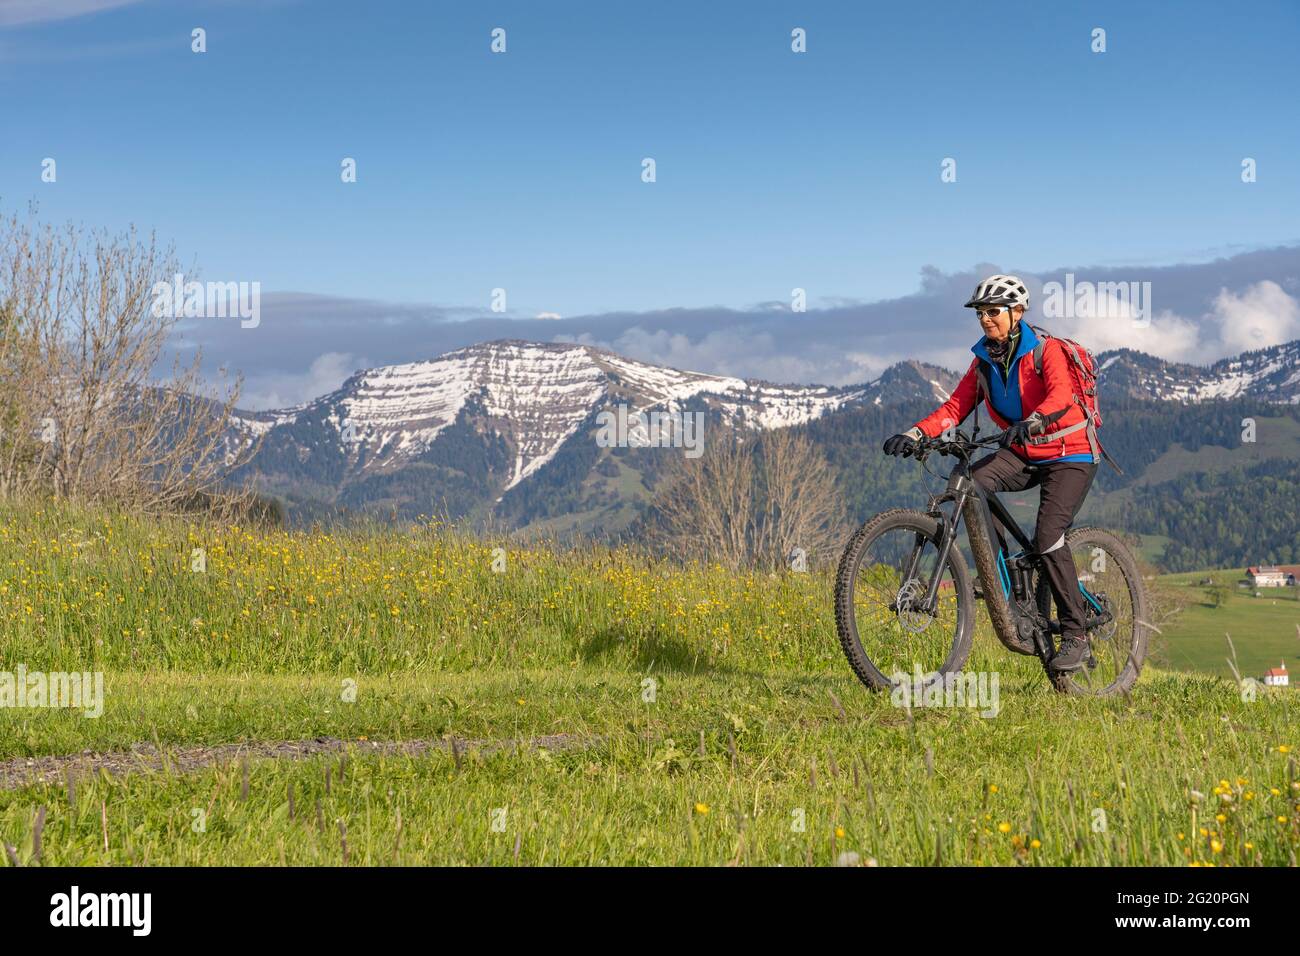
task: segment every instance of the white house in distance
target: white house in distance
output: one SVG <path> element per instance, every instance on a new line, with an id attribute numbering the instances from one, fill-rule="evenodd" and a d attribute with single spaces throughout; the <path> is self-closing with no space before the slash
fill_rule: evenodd
<path id="1" fill-rule="evenodd" d="M 1263 683 L 1267 686 L 1289 686 L 1289 676 L 1283 661 L 1278 668 L 1272 668 L 1266 671 L 1263 678 Z"/>
<path id="2" fill-rule="evenodd" d="M 1289 567 L 1269 566 L 1262 566 L 1246 568 L 1246 577 L 1252 587 L 1276 587 L 1295 586 L 1296 577 L 1293 569 Z"/>

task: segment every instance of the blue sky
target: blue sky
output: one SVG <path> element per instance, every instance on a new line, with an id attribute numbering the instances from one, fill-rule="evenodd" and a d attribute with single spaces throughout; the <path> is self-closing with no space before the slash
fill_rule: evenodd
<path id="1" fill-rule="evenodd" d="M 752 309 L 806 287 L 813 308 L 904 297 L 920 290 L 922 267 L 959 275 L 981 263 L 1043 274 L 1060 266 L 1142 267 L 1197 262 L 1300 242 L 1300 147 L 1296 79 L 1300 5 L 1290 0 L 1235 7 L 1219 3 L 938 3 L 252 2 L 0 0 L 0 76 L 5 104 L 0 149 L 0 202 L 11 207 L 36 198 L 46 218 L 155 229 L 210 278 L 261 282 L 263 290 L 429 307 L 437 320 L 483 312 L 492 287 L 506 287 L 513 318 L 549 312 L 571 317 L 684 308 Z M 507 29 L 508 53 L 489 53 L 491 28 Z M 357 158 L 358 183 L 339 182 L 342 157 Z M 58 183 L 40 183 L 42 158 L 58 160 Z M 206 28 L 208 53 L 190 52 L 190 29 Z M 790 52 L 792 28 L 807 29 L 808 53 Z M 1240 182 L 1242 157 L 1258 161 L 1258 182 Z M 957 159 L 957 183 L 940 182 L 940 161 Z M 641 182 L 641 158 L 656 159 L 658 182 Z M 1092 28 L 1106 28 L 1107 52 L 1090 52 Z M 347 354 L 367 358 L 365 336 Z"/>

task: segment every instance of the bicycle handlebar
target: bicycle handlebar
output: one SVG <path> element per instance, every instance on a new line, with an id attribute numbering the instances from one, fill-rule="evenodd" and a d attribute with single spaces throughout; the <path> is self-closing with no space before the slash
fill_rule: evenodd
<path id="1" fill-rule="evenodd" d="M 919 439 L 913 457 L 920 461 L 931 452 L 936 452 L 943 456 L 954 455 L 968 459 L 971 452 L 977 449 L 999 443 L 1004 433 L 1000 432 L 987 438 L 979 439 L 968 438 L 964 433 L 957 431 L 954 438 L 946 439 L 940 437 Z"/>

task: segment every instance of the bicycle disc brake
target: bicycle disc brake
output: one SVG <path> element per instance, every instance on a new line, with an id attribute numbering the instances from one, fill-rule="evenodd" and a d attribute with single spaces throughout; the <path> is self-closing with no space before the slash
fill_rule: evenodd
<path id="1" fill-rule="evenodd" d="M 903 584 L 897 593 L 895 600 L 896 613 L 900 626 L 910 633 L 920 633 L 926 630 L 933 621 L 935 616 L 933 611 L 928 611 L 919 605 L 924 598 L 926 589 L 918 579 L 912 578 Z"/>

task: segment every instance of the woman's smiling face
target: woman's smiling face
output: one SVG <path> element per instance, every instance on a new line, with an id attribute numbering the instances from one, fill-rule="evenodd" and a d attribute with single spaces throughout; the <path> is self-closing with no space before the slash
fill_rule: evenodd
<path id="1" fill-rule="evenodd" d="M 1006 306 L 989 306 L 977 308 L 977 317 L 986 336 L 994 342 L 1005 342 L 1009 336 L 1013 325 L 1013 315 L 1012 310 Z M 1015 306 L 1015 318 L 1019 318 L 1024 309 L 1020 306 Z"/>

